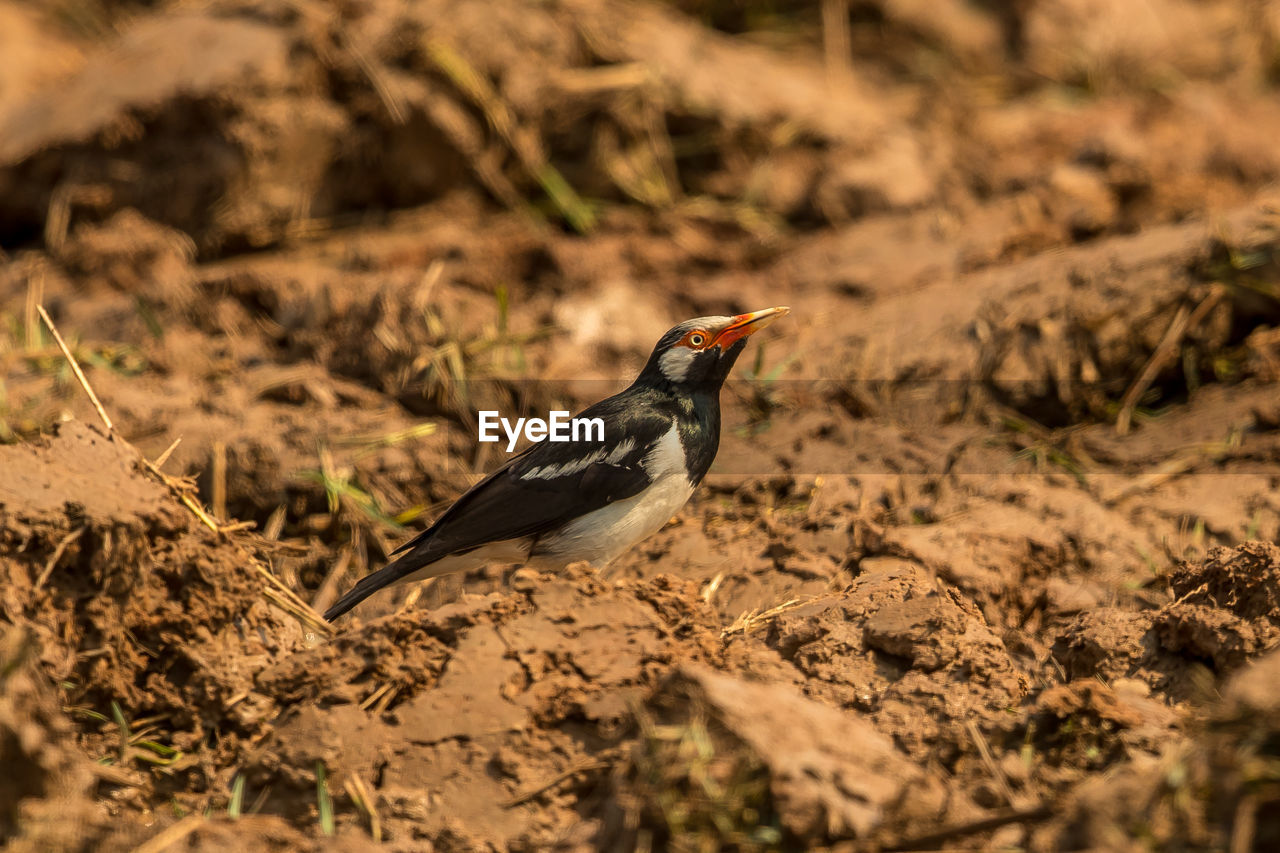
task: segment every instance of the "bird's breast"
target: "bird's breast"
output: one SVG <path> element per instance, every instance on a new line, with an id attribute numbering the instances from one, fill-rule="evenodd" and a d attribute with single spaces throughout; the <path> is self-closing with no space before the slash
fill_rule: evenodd
<path id="1" fill-rule="evenodd" d="M 556 532 L 540 539 L 535 547 L 534 556 L 569 562 L 585 560 L 598 567 L 604 566 L 635 544 L 661 529 L 687 502 L 695 488 L 681 469 L 662 475 L 642 492 L 630 498 L 615 502 L 572 521 Z"/>

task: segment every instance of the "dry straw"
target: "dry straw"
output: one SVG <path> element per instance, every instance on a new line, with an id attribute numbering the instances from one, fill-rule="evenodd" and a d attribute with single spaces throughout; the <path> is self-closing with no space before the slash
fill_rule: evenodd
<path id="1" fill-rule="evenodd" d="M 263 596 L 277 607 L 289 613 L 309 628 L 322 636 L 332 636 L 334 630 L 311 605 L 306 602 L 257 560 L 250 560 L 250 566 L 269 584 L 262 589 Z M 164 474 L 159 468 L 177 445 L 176 440 L 154 464 L 138 454 L 144 470 L 162 484 L 206 526 L 216 533 L 228 533 L 244 529 L 247 524 L 240 522 L 220 525 L 178 481 Z M 95 391 L 43 305 L 37 305 L 36 309 L 71 367 L 75 376 L 94 406 L 99 416 L 114 440 L 124 441 L 115 431 L 114 425 Z"/>

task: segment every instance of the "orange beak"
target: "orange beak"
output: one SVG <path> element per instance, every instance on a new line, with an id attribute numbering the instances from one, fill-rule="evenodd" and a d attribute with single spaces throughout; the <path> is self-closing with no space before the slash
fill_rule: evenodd
<path id="1" fill-rule="evenodd" d="M 784 316 L 790 312 L 790 307 L 780 306 L 735 316 L 730 323 L 715 338 L 714 343 L 723 348 L 727 348 L 737 341 L 762 329 L 778 318 Z"/>

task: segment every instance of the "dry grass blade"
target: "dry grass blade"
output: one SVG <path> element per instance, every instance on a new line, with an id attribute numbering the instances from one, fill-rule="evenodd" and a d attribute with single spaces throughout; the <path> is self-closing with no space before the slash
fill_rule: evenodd
<path id="1" fill-rule="evenodd" d="M 214 519 L 188 494 L 184 492 L 180 492 L 178 496 L 181 502 L 185 505 L 196 515 L 198 519 L 216 533 L 219 532 L 220 528 Z"/>
<path id="2" fill-rule="evenodd" d="M 173 441 L 151 465 L 158 470 L 162 468 L 165 463 L 182 441 L 182 437 L 180 436 Z"/>
<path id="3" fill-rule="evenodd" d="M 425 44 L 426 54 L 433 64 L 468 98 L 481 109 L 490 125 L 516 155 L 527 174 L 538 182 L 565 220 L 579 233 L 587 233 L 595 226 L 595 214 L 554 166 L 547 159 L 534 134 L 520 130 L 512 112 L 489 81 L 452 47 L 438 40 L 430 39 Z"/>
<path id="4" fill-rule="evenodd" d="M 323 636 L 332 636 L 334 630 L 315 610 L 256 560 L 251 560 L 251 566 L 275 589 L 263 588 L 263 594 L 268 600 Z M 178 482 L 164 474 L 152 463 L 142 459 L 144 468 L 163 484 L 203 523 L 216 533 L 236 531 L 247 527 L 252 522 L 239 522 L 221 527 Z"/>
<path id="5" fill-rule="evenodd" d="M 383 695 L 373 707 L 372 712 L 374 716 L 379 716 L 385 712 L 391 703 L 395 699 L 399 692 L 399 687 L 393 685 L 390 690 Z"/>
<path id="6" fill-rule="evenodd" d="M 89 771 L 98 779 L 108 784 L 123 787 L 142 787 L 147 781 L 143 774 L 116 765 L 100 764 L 95 762 L 88 765 Z"/>
<path id="7" fill-rule="evenodd" d="M 139 458 L 145 470 L 170 490 L 171 494 L 187 507 L 200 521 L 216 533 L 221 532 L 222 528 L 216 522 L 191 495 L 183 485 L 182 481 L 172 478 L 165 474 L 153 463 L 145 459 L 139 453 Z"/>
<path id="8" fill-rule="evenodd" d="M 270 541 L 274 541 L 278 540 L 283 532 L 284 525 L 286 520 L 287 511 L 284 505 L 279 505 L 272 513 L 269 517 L 263 532 L 263 537 Z"/>
<path id="9" fill-rule="evenodd" d="M 657 146 L 624 145 L 617 131 L 608 125 L 597 130 L 597 141 L 604 166 L 612 181 L 632 198 L 648 207 L 668 208 L 674 201 L 672 187 L 660 161 Z"/>
<path id="10" fill-rule="evenodd" d="M 403 99 L 390 82 L 382 66 L 370 59 L 366 51 L 352 38 L 346 38 L 346 47 L 348 52 L 369 81 L 393 121 L 401 125 L 407 121 L 407 110 Z"/>
<path id="11" fill-rule="evenodd" d="M 264 596 L 275 605 L 289 613 L 321 635 L 328 637 L 333 635 L 334 629 L 312 608 L 300 599 L 280 581 L 260 566 L 255 565 L 255 569 L 261 574 L 271 579 L 276 589 L 267 588 L 263 590 Z"/>
<path id="12" fill-rule="evenodd" d="M 1254 840 L 1257 828 L 1258 794 L 1250 793 L 1240 798 L 1236 808 L 1230 844 L 1230 853 L 1247 853 L 1255 849 Z"/>
<path id="13" fill-rule="evenodd" d="M 318 613 L 266 569 L 254 562 L 254 569 L 280 591 L 263 589 L 264 596 L 323 636 L 332 636 L 334 630 Z M 243 523 L 222 528 L 178 482 L 161 472 L 157 465 L 138 455 L 144 469 L 170 490 L 198 519 L 215 533 L 244 528 Z M 114 433 L 114 427 L 103 406 L 44 307 L 37 304 L 37 311 L 51 333 L 108 430 Z M 50 569 L 47 565 L 42 577 L 46 577 Z M 73 539 L 64 540 L 68 546 Z M 61 555 L 55 552 L 55 558 Z"/>
<path id="14" fill-rule="evenodd" d="M 639 88 L 647 84 L 653 76 L 645 63 L 629 62 L 600 67 L 559 69 L 552 74 L 556 86 L 566 93 L 583 94 Z"/>
<path id="15" fill-rule="evenodd" d="M 214 442 L 214 456 L 211 461 L 214 484 L 212 498 L 214 498 L 214 519 L 225 519 L 227 515 L 227 442 Z"/>
<path id="16" fill-rule="evenodd" d="M 792 599 L 763 611 L 756 609 L 744 612 L 737 617 L 732 624 L 722 631 L 721 637 L 724 638 L 736 633 L 747 633 L 766 624 L 785 612 L 815 601 L 817 597 L 805 599 Z"/>
<path id="17" fill-rule="evenodd" d="M 1155 351 L 1144 365 L 1138 376 L 1129 387 L 1122 399 L 1115 426 L 1118 435 L 1126 435 L 1130 429 L 1134 411 L 1139 401 L 1164 366 L 1176 356 L 1179 345 L 1186 335 L 1201 324 L 1226 293 L 1220 286 L 1214 288 L 1193 311 L 1181 306 Z"/>
<path id="18" fill-rule="evenodd" d="M 344 782 L 344 787 L 350 797 L 357 807 L 368 818 L 371 837 L 375 843 L 380 843 L 382 839 L 381 821 L 368 788 L 362 777 L 357 774 L 349 774 Z"/>
<path id="19" fill-rule="evenodd" d="M 224 520 L 227 516 L 226 499 L 226 484 L 227 468 L 226 445 L 224 441 L 213 441 L 211 465 L 212 469 L 212 499 L 213 517 Z"/>
<path id="20" fill-rule="evenodd" d="M 851 35 L 849 16 L 849 0 L 822 0 L 821 8 L 824 55 L 829 84 L 843 83 L 852 77 L 852 58 Z"/>
<path id="21" fill-rule="evenodd" d="M 990 775 L 995 779 L 1008 806 L 1012 807 L 1016 805 L 1013 792 L 1007 777 L 1004 772 L 995 761 L 986 738 L 973 720 L 969 720 L 965 723 L 967 731 L 979 752 L 981 758 Z"/>
<path id="22" fill-rule="evenodd" d="M 1149 472 L 1136 477 L 1132 481 L 1101 497 L 1106 505 L 1112 505 L 1134 494 L 1151 490 L 1178 476 L 1191 471 L 1203 462 L 1216 462 L 1225 458 L 1242 445 L 1242 436 L 1237 430 L 1223 441 L 1193 445 L 1177 452 Z"/>
<path id="23" fill-rule="evenodd" d="M 281 591 L 286 597 L 304 612 L 308 614 L 307 621 L 312 622 L 326 634 L 333 634 L 333 629 L 314 609 L 289 588 L 278 578 L 260 564 L 255 562 L 253 568 L 271 584 Z"/>
<path id="24" fill-rule="evenodd" d="M 162 831 L 134 849 L 133 853 L 162 853 L 183 840 L 195 831 L 205 822 L 205 818 L 198 814 L 191 814 Z"/>
<path id="25" fill-rule="evenodd" d="M 114 426 L 100 400 L 92 388 L 74 356 L 57 329 L 43 305 L 37 305 L 37 311 L 50 331 L 63 354 L 68 361 L 77 379 L 87 394 L 109 432 L 114 432 Z"/>
<path id="26" fill-rule="evenodd" d="M 722 571 L 716 574 L 706 585 L 701 592 L 701 597 L 705 603 L 710 604 L 712 600 L 725 578 L 725 573 Z"/>
<path id="27" fill-rule="evenodd" d="M 85 532 L 86 527 L 82 526 L 69 533 L 60 540 L 33 587 L 33 592 L 38 592 L 49 578 L 68 546 L 78 539 Z"/>
<path id="28" fill-rule="evenodd" d="M 394 689 L 394 685 L 388 682 L 379 686 L 364 700 L 359 704 L 360 710 L 368 710 L 387 694 L 390 691 Z"/>
<path id="29" fill-rule="evenodd" d="M 434 39 L 427 42 L 426 51 L 429 58 L 450 80 L 464 94 L 481 108 L 493 129 L 509 143 L 513 140 L 516 132 L 516 122 L 510 111 L 487 80 L 452 47 Z"/>
<path id="30" fill-rule="evenodd" d="M 429 578 L 414 585 L 407 595 L 405 600 L 397 610 L 397 614 L 402 614 L 413 609 L 423 594 L 438 578 Z"/>
<path id="31" fill-rule="evenodd" d="M 42 304 L 45 281 L 45 270 L 42 264 L 29 280 L 24 315 L 24 340 L 23 344 L 26 351 L 33 352 L 43 348 L 43 337 L 40 333 L 38 307 Z"/>
<path id="32" fill-rule="evenodd" d="M 352 560 L 353 554 L 351 548 L 344 548 L 333 563 L 312 600 L 312 607 L 318 612 L 322 612 L 332 603 L 336 596 L 339 583 L 345 574 Z"/>
<path id="33" fill-rule="evenodd" d="M 65 243 L 71 219 L 71 204 L 75 189 L 65 181 L 57 185 L 50 194 L 43 237 L 46 245 L 55 256 L 60 254 Z"/>
<path id="34" fill-rule="evenodd" d="M 1022 810 L 1013 809 L 969 822 L 955 825 L 880 848 L 888 853 L 899 851 L 926 851 L 940 848 L 946 843 L 962 837 L 992 830 L 1013 823 L 1028 823 L 1046 820 L 1053 815 L 1052 810 L 1043 806 Z"/>
<path id="35" fill-rule="evenodd" d="M 580 773 L 603 769 L 610 767 L 608 762 L 596 759 L 586 759 L 576 762 L 544 782 L 516 795 L 502 805 L 506 808 L 511 808 L 529 801 L 554 788 L 567 780 Z"/>

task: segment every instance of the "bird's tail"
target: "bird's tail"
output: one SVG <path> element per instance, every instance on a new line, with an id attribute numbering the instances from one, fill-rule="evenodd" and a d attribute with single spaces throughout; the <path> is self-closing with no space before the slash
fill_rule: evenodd
<path id="1" fill-rule="evenodd" d="M 398 577 L 386 577 L 387 572 L 391 565 L 364 577 L 350 590 L 346 593 L 324 612 L 323 616 L 325 620 L 331 622 L 343 615 L 374 593 L 393 582 Z"/>
<path id="2" fill-rule="evenodd" d="M 349 611 L 364 600 L 378 591 L 405 578 L 434 560 L 424 554 L 424 549 L 414 549 L 380 569 L 360 579 L 354 587 L 346 593 L 323 613 L 324 620 L 331 622 Z"/>

